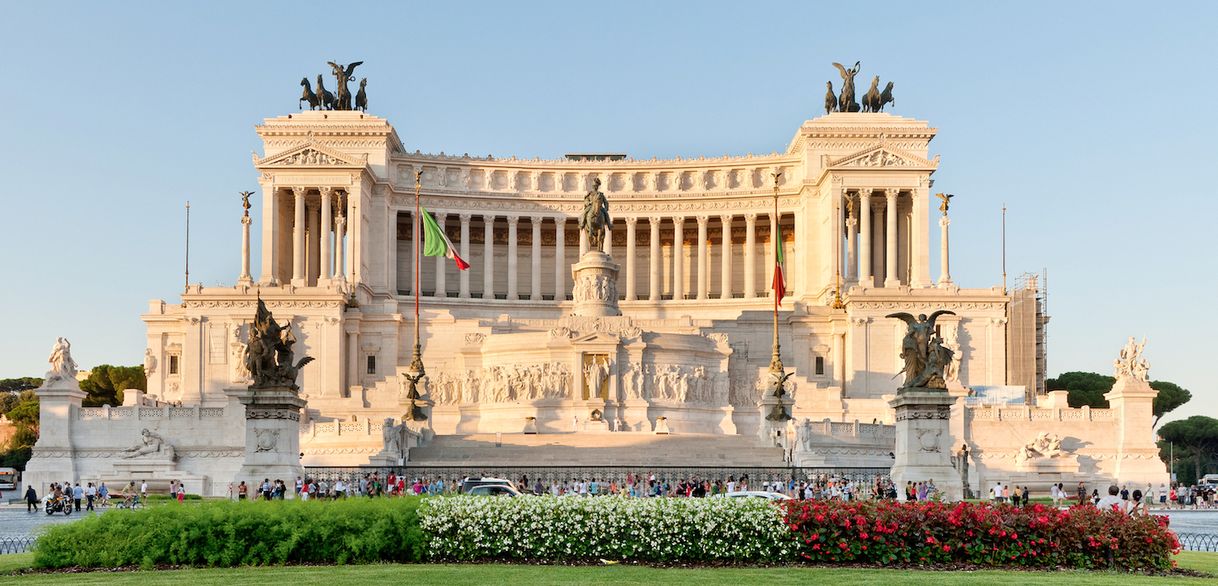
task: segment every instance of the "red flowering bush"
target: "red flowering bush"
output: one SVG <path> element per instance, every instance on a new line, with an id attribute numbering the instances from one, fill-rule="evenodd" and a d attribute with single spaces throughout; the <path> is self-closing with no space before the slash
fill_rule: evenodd
<path id="1" fill-rule="evenodd" d="M 1167 529 L 1167 519 L 1154 516 L 1130 516 L 1085 506 L 1062 510 L 1037 504 L 1022 508 L 1006 505 L 926 502 L 912 503 L 893 502 L 789 501 L 784 504 L 784 518 L 795 542 L 797 557 L 810 562 L 845 562 L 881 565 L 963 563 L 990 566 L 1109 568 L 1128 570 L 1171 570 L 1173 554 L 1181 549 L 1175 535 Z"/>

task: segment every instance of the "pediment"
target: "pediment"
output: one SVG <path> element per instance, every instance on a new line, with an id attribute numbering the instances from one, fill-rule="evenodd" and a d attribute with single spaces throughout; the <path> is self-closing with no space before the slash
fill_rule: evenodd
<path id="1" fill-rule="evenodd" d="M 600 344 L 616 344 L 621 340 L 621 336 L 615 333 L 601 332 L 596 332 L 576 337 L 570 340 L 574 344 L 589 344 L 593 345 Z"/>
<path id="2" fill-rule="evenodd" d="M 328 168 L 341 167 L 363 168 L 366 163 L 366 156 L 356 157 L 346 153 L 342 153 L 313 142 L 308 142 L 272 156 L 265 157 L 260 159 L 255 157 L 254 166 L 260 168 L 278 168 L 289 167 L 293 168 L 312 167 Z"/>
<path id="3" fill-rule="evenodd" d="M 886 167 L 920 169 L 937 167 L 938 163 L 937 159 L 932 161 L 882 145 L 878 145 L 853 153 L 830 162 L 829 168 L 875 168 Z"/>

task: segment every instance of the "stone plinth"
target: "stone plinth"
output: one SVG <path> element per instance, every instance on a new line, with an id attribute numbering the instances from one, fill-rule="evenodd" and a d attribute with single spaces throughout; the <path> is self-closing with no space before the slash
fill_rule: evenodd
<path id="1" fill-rule="evenodd" d="M 896 432 L 895 443 L 895 462 L 892 468 L 891 477 L 901 500 L 905 499 L 904 489 L 906 482 L 925 482 L 933 480 L 939 492 L 945 500 L 956 501 L 963 499 L 963 487 L 959 472 L 952 466 L 950 458 L 950 411 L 955 399 L 946 392 L 914 389 L 901 391 L 888 403 L 895 411 Z"/>
<path id="2" fill-rule="evenodd" d="M 114 472 L 100 476 L 100 480 L 117 489 L 132 481 L 138 486 L 147 481 L 152 492 L 167 491 L 172 480 L 178 480 L 184 484 L 188 494 L 203 495 L 212 495 L 213 491 L 207 476 L 183 471 L 173 460 L 156 458 L 133 458 L 112 463 Z"/>
<path id="3" fill-rule="evenodd" d="M 572 310 L 572 315 L 587 316 L 622 316 L 619 306 L 616 285 L 620 266 L 613 262 L 610 256 L 599 250 L 590 250 L 582 255 L 579 262 L 572 266 L 574 306 Z"/>
<path id="4" fill-rule="evenodd" d="M 1169 480 L 1166 468 L 1159 456 L 1159 450 L 1155 443 L 1153 405 L 1153 401 L 1157 394 L 1147 381 L 1137 377 L 1127 375 L 1118 377 L 1112 389 L 1104 395 L 1120 424 L 1116 441 L 1116 466 L 1114 475 L 1117 481 L 1134 485 L 1150 484 L 1156 486 Z"/>
<path id="5" fill-rule="evenodd" d="M 299 438 L 301 413 L 307 402 L 294 391 L 285 387 L 275 388 L 238 388 L 224 390 L 230 399 L 245 406 L 246 429 L 244 462 L 233 483 L 244 481 L 255 486 L 264 479 L 281 479 L 288 483 L 305 474 L 300 462 Z M 292 492 L 288 491 L 286 498 L 292 498 Z"/>
<path id="6" fill-rule="evenodd" d="M 33 449 L 33 455 L 23 475 L 24 483 L 35 487 L 39 495 L 45 494 L 49 484 L 77 478 L 77 471 L 71 434 L 71 425 L 86 396 L 75 379 L 51 376 L 49 372 L 43 386 L 35 390 L 40 402 L 40 429 L 39 438 Z"/>

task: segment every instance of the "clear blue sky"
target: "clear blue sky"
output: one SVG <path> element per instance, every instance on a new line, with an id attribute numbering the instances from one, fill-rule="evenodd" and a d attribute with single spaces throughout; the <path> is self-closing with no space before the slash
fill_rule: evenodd
<path id="1" fill-rule="evenodd" d="M 409 149 L 437 152 L 554 157 L 569 151 L 622 151 L 641 158 L 781 151 L 802 121 L 820 113 L 825 80 L 839 78 L 829 62 L 862 60 L 861 80 L 875 74 L 895 82 L 896 114 L 924 119 L 941 130 L 930 151 L 943 155 L 935 188 L 953 192 L 953 275 L 964 287 L 1000 284 L 999 208 L 1008 204 L 1008 272 L 1049 270 L 1051 370 L 1107 371 L 1127 335 L 1147 336 L 1152 377 L 1176 381 L 1197 397 L 1178 413 L 1218 415 L 1215 359 L 1218 210 L 1213 149 L 1216 54 L 1212 41 L 1218 3 L 1030 2 L 897 3 L 625 2 L 338 4 L 331 2 L 68 3 L 7 2 L 0 48 L 9 67 L 0 99 L 0 170 L 4 225 L 0 232 L 0 377 L 41 375 L 54 337 L 68 336 L 81 365 L 141 363 L 145 330 L 138 317 L 152 297 L 175 301 L 181 289 L 183 202 L 192 201 L 191 281 L 231 284 L 239 269 L 239 191 L 258 188 L 249 153 L 260 146 L 252 127 L 263 118 L 297 111 L 298 79 L 324 72 L 326 60 L 365 62 L 371 113 L 390 119 Z"/>

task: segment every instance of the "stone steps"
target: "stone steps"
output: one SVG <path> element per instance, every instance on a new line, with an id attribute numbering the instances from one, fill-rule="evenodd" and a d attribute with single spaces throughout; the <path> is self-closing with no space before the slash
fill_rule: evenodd
<path id="1" fill-rule="evenodd" d="M 409 462 L 418 465 L 451 466 L 673 466 L 784 466 L 781 448 L 759 447 L 755 438 L 740 436 L 682 434 L 665 436 L 646 433 L 616 432 L 608 433 L 522 434 L 479 434 L 464 436 L 437 436 L 428 445 L 410 449 Z"/>

